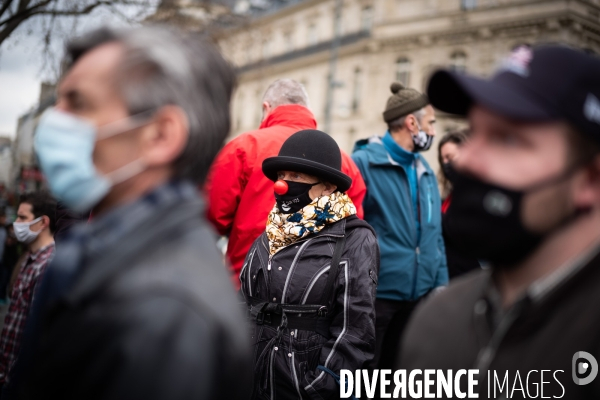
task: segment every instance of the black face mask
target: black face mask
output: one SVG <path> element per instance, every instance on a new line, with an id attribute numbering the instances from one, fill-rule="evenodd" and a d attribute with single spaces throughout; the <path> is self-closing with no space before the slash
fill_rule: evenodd
<path id="1" fill-rule="evenodd" d="M 453 183 L 456 177 L 454 168 L 452 166 L 451 162 L 447 162 L 447 163 L 442 164 L 442 170 L 445 178 L 451 183 Z"/>
<path id="2" fill-rule="evenodd" d="M 424 131 L 419 128 L 418 133 L 412 136 L 414 147 L 412 152 L 423 152 L 429 150 L 432 144 L 433 144 L 434 136 L 429 135 Z"/>
<path id="3" fill-rule="evenodd" d="M 282 195 L 275 193 L 276 200 L 279 211 L 285 214 L 295 213 L 312 202 L 312 200 L 309 195 L 309 191 L 313 187 L 321 182 L 317 182 L 313 184 L 289 181 L 285 181 L 288 185 L 288 191 Z"/>
<path id="4" fill-rule="evenodd" d="M 571 175 L 572 170 L 555 178 L 521 191 L 511 190 L 484 182 L 454 170 L 450 175 L 454 176 L 452 200 L 444 221 L 445 235 L 455 249 L 465 255 L 490 262 L 496 267 L 508 268 L 517 264 L 533 252 L 547 235 L 573 219 L 578 213 L 567 216 L 562 222 L 548 232 L 540 233 L 532 232 L 523 226 L 521 217 L 523 204 L 523 199 L 525 195 L 561 181 Z"/>

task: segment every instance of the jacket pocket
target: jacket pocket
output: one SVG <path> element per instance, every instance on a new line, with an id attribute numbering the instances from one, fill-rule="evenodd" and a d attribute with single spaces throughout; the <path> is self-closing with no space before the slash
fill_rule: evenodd
<path id="1" fill-rule="evenodd" d="M 373 269 L 369 269 L 369 277 L 371 280 L 373 284 L 372 287 L 372 293 L 374 297 L 376 294 L 377 287 L 378 283 L 378 277 L 374 270 Z"/>

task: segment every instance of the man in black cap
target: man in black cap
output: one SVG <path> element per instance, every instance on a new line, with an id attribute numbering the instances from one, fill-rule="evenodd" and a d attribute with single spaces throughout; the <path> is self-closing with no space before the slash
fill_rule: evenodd
<path id="1" fill-rule="evenodd" d="M 448 211 L 455 223 L 447 227 L 453 244 L 472 256 L 489 261 L 493 268 L 474 272 L 461 279 L 417 310 L 404 338 L 399 368 L 448 370 L 477 369 L 479 398 L 496 398 L 501 391 L 506 398 L 537 398 L 536 392 L 544 398 L 592 399 L 600 396 L 600 379 L 596 379 L 600 349 L 600 289 L 600 127 L 600 58 L 573 49 L 557 46 L 545 46 L 533 49 L 518 47 L 489 81 L 445 71 L 437 71 L 430 80 L 428 94 L 433 105 L 443 111 L 468 117 L 473 132 L 455 165 L 456 175 L 452 203 Z M 467 381 L 466 374 L 461 381 L 463 388 Z"/>

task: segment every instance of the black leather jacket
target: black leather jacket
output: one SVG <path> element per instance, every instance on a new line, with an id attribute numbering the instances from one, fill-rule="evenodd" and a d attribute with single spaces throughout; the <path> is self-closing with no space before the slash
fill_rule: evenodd
<path id="1" fill-rule="evenodd" d="M 329 327 L 329 336 L 308 330 L 283 328 L 278 336 L 277 327 L 266 324 L 254 324 L 253 334 L 255 371 L 253 399 L 331 399 L 339 397 L 339 388 L 333 377 L 316 367 L 324 366 L 339 376 L 340 369 L 358 370 L 373 357 L 375 342 L 374 307 L 379 265 L 379 247 L 373 230 L 367 223 L 353 216 L 327 226 L 318 233 L 307 237 L 281 250 L 270 258 L 268 250 L 268 240 L 265 233 L 255 241 L 248 254 L 240 276 L 242 292 L 250 307 L 251 299 L 286 304 L 318 304 L 326 284 L 336 239 L 345 233 L 346 240 L 329 304 L 332 318 Z"/>

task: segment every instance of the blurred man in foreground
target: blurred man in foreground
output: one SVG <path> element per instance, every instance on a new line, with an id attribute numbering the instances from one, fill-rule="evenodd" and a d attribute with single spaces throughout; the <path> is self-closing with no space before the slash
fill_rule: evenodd
<path id="1" fill-rule="evenodd" d="M 27 253 L 24 257 L 22 264 L 16 266 L 18 273 L 10 297 L 10 303 L 8 312 L 5 317 L 0 342 L 0 385 L 4 385 L 8 381 L 10 372 L 18 356 L 24 331 L 37 284 L 41 279 L 46 268 L 52 259 L 55 249 L 53 237 L 55 219 L 56 201 L 46 192 L 33 192 L 22 196 L 19 203 L 16 220 L 13 224 L 14 230 L 17 240 L 27 246 Z"/>
<path id="2" fill-rule="evenodd" d="M 239 274 L 246 256 L 252 244 L 264 231 L 269 213 L 275 204 L 272 192 L 272 182 L 264 176 L 261 167 L 262 163 L 266 158 L 276 156 L 284 142 L 295 132 L 306 129 L 316 129 L 316 121 L 309 108 L 309 98 L 303 85 L 291 79 L 281 79 L 272 83 L 264 94 L 262 106 L 263 112 L 263 120 L 258 130 L 247 132 L 231 140 L 218 155 L 212 167 L 207 186 L 207 190 L 209 198 L 208 217 L 220 234 L 229 236 L 227 252 L 233 274 L 234 284 L 239 287 Z M 362 201 L 366 191 L 364 182 L 359 171 L 350 157 L 342 151 L 342 172 L 351 177 L 352 185 L 347 192 L 357 209 L 357 215 L 362 218 Z"/>
<path id="3" fill-rule="evenodd" d="M 456 245 L 472 256 L 489 261 L 494 268 L 470 273 L 422 306 L 410 324 L 403 344 L 401 369 L 478 369 L 480 398 L 497 397 L 488 388 L 495 373 L 501 381 L 507 376 L 509 385 L 505 398 L 523 398 L 516 373 L 520 373 L 521 385 L 532 396 L 541 390 L 544 398 L 590 399 L 600 397 L 600 378 L 589 384 L 573 381 L 581 376 L 580 351 L 589 353 L 586 364 L 594 375 L 600 355 L 600 197 L 600 59 L 570 48 L 550 46 L 532 50 L 526 47 L 518 48 L 490 81 L 441 70 L 432 76 L 427 91 L 433 106 L 449 113 L 468 116 L 472 133 L 455 164 L 456 173 L 452 202 L 447 212 L 454 222 L 446 226 Z"/>
<path id="4" fill-rule="evenodd" d="M 40 320 L 39 346 L 31 369 L 23 372 L 19 389 L 21 398 L 104 399 L 242 399 L 247 393 L 249 356 L 244 320 L 215 245 L 213 234 L 201 216 L 203 207 L 195 186 L 204 181 L 208 168 L 229 130 L 229 103 L 234 83 L 233 71 L 215 49 L 200 39 L 153 27 L 120 31 L 98 30 L 76 40 L 67 47 L 67 70 L 59 85 L 56 107 L 42 117 L 36 132 L 35 149 L 52 191 L 69 208 L 79 213 L 94 208 L 93 221 L 73 227 L 61 243 L 35 300 Z"/>

